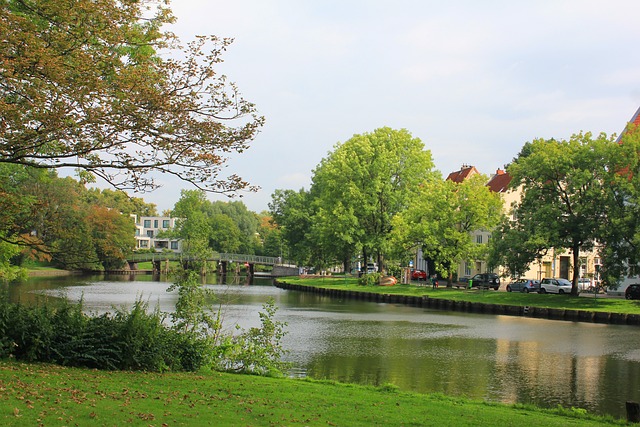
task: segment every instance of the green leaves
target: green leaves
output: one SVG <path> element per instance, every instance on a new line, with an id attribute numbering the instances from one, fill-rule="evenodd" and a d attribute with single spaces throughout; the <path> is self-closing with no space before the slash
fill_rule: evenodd
<path id="1" fill-rule="evenodd" d="M 527 263 L 541 256 L 550 248 L 570 250 L 573 256 L 574 279 L 577 279 L 580 252 L 591 250 L 599 243 L 614 242 L 613 234 L 619 229 L 621 219 L 632 205 L 622 202 L 637 192 L 637 188 L 628 185 L 628 172 L 637 168 L 637 145 L 632 143 L 622 145 L 603 134 L 594 137 L 589 133 L 574 134 L 569 140 L 536 140 L 527 144 L 517 159 L 507 168 L 512 177 L 512 188 L 521 190 L 521 197 L 514 209 L 515 222 L 504 222 L 495 239 L 494 261 L 509 266 L 513 275 L 521 273 Z"/>
<path id="2" fill-rule="evenodd" d="M 401 213 L 395 221 L 394 234 L 394 243 L 409 249 L 421 248 L 425 257 L 433 261 L 437 272 L 446 277 L 455 272 L 460 262 L 466 260 L 483 260 L 486 255 L 486 245 L 477 243 L 473 231 L 491 231 L 498 223 L 502 214 L 502 201 L 499 195 L 490 191 L 486 184 L 487 180 L 485 176 L 478 174 L 469 177 L 460 183 L 449 181 L 435 180 L 420 186 L 407 209 Z"/>
<path id="3" fill-rule="evenodd" d="M 418 138 L 414 138 L 405 130 L 395 130 L 385 127 L 369 133 L 354 136 L 343 144 L 338 144 L 333 152 L 321 162 L 314 172 L 311 194 L 313 201 L 315 215 L 313 219 L 318 244 L 334 259 L 351 258 L 359 249 L 365 254 L 376 256 L 379 264 L 391 250 L 389 239 L 393 217 L 404 209 L 419 186 L 436 177 L 430 153 Z"/>

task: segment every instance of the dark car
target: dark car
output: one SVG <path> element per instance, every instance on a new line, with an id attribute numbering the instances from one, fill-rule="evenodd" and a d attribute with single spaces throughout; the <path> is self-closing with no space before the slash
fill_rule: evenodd
<path id="1" fill-rule="evenodd" d="M 425 271 L 421 270 L 412 270 L 411 273 L 411 278 L 414 280 L 425 280 L 427 279 L 427 275 Z"/>
<path id="2" fill-rule="evenodd" d="M 625 298 L 630 300 L 633 299 L 640 299 L 640 284 L 631 284 L 626 288 L 625 293 Z"/>
<path id="3" fill-rule="evenodd" d="M 474 275 L 470 280 L 472 288 L 473 287 L 498 290 L 500 285 L 500 280 L 499 276 L 495 273 L 481 273 Z"/>
<path id="4" fill-rule="evenodd" d="M 506 288 L 507 292 L 523 292 L 527 293 L 532 292 L 539 292 L 540 288 L 540 282 L 536 280 L 530 279 L 519 279 L 508 284 Z"/>

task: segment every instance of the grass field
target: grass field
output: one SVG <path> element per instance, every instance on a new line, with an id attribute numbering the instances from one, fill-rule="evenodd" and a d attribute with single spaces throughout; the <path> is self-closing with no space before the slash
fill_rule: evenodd
<path id="1" fill-rule="evenodd" d="M 597 417 L 577 409 L 545 410 L 521 405 L 513 406 L 480 402 L 434 394 L 429 395 L 400 392 L 393 386 L 371 387 L 296 379 L 275 378 L 217 373 L 196 374 L 111 372 L 18 363 L 6 360 L 0 362 L 0 424 L 6 426 L 305 426 L 581 426 L 625 425 L 623 421 L 605 417 Z"/>
<path id="2" fill-rule="evenodd" d="M 591 294 L 587 296 L 573 297 L 566 295 L 509 292 L 488 290 L 448 288 L 442 285 L 437 289 L 414 282 L 408 285 L 399 284 L 394 286 L 362 286 L 357 284 L 357 279 L 350 277 L 342 277 L 336 276 L 323 278 L 288 277 L 278 279 L 279 281 L 294 284 L 354 291 L 415 296 L 427 296 L 431 298 L 439 298 L 458 301 L 464 301 L 519 306 L 524 306 L 617 313 L 624 314 L 640 314 L 640 300 L 626 300 L 622 298 L 609 298 L 602 295 L 595 296 Z"/>

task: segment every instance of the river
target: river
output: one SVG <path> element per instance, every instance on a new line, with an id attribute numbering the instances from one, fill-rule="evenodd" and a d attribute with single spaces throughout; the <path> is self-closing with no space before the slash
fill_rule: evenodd
<path id="1" fill-rule="evenodd" d="M 225 326 L 230 332 L 236 323 L 245 328 L 259 325 L 258 314 L 266 300 L 272 296 L 279 308 L 276 319 L 287 323 L 284 345 L 289 352 L 285 358 L 294 364 L 289 375 L 373 385 L 393 384 L 403 391 L 436 392 L 504 403 L 529 403 L 544 407 L 558 406 L 582 408 L 595 413 L 625 418 L 625 400 L 640 401 L 640 328 L 636 326 L 597 324 L 443 311 L 391 304 L 347 300 L 276 288 L 266 279 L 248 287 L 242 278 L 225 285 L 209 285 L 224 303 Z M 113 276 L 108 278 L 96 277 L 35 278 L 11 288 L 11 299 L 31 303 L 45 296 L 76 301 L 82 298 L 87 312 L 100 313 L 130 306 L 139 297 L 166 312 L 172 311 L 178 295 L 165 291 L 170 283 L 152 280 L 151 276 Z"/>

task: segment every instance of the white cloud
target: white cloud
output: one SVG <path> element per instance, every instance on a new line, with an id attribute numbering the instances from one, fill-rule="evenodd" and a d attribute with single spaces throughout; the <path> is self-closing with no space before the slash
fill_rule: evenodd
<path id="1" fill-rule="evenodd" d="M 468 162 L 489 174 L 515 157 L 525 142 L 537 137 L 567 138 L 580 130 L 612 133 L 621 131 L 640 103 L 640 55 L 636 55 L 640 4 L 637 0 L 542 0 L 519 2 L 460 0 L 449 1 L 385 0 L 354 1 L 242 0 L 231 2 L 204 0 L 175 0 L 172 7 L 179 20 L 173 31 L 188 40 L 195 34 L 211 34 L 236 38 L 224 57 L 222 69 L 267 119 L 267 124 L 249 151 L 230 160 L 228 168 L 263 188 L 259 193 L 245 195 L 243 200 L 251 210 L 265 210 L 271 193 L 277 188 L 308 188 L 312 170 L 335 144 L 357 134 L 385 126 L 406 128 L 432 151 L 437 168 L 445 174 Z M 172 182 L 159 198 L 169 208 L 176 202 L 167 195 L 186 185 Z"/>

